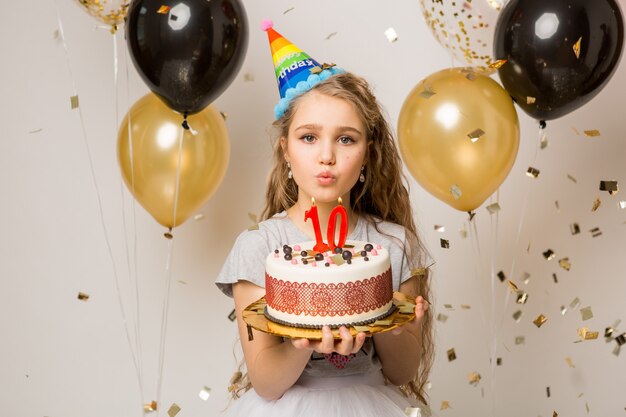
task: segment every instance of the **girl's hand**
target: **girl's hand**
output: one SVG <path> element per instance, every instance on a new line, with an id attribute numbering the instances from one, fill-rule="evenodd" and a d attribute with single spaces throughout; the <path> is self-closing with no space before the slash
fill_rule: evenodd
<path id="1" fill-rule="evenodd" d="M 402 326 L 396 328 L 390 331 L 392 334 L 397 335 L 401 334 L 405 329 L 406 326 L 412 327 L 416 329 L 420 326 L 421 321 L 429 307 L 429 303 L 421 296 L 417 296 L 415 302 L 416 302 L 415 307 L 415 318 L 411 321 Z"/>
<path id="2" fill-rule="evenodd" d="M 316 341 L 305 339 L 292 339 L 291 342 L 294 347 L 298 349 L 308 349 L 323 354 L 329 354 L 335 352 L 342 355 L 349 355 L 353 353 L 357 353 L 361 348 L 365 341 L 365 333 L 359 333 L 353 338 L 349 331 L 346 327 L 342 326 L 339 328 L 339 332 L 341 339 L 335 340 L 331 329 L 327 326 L 323 326 L 322 331 L 322 340 Z"/>

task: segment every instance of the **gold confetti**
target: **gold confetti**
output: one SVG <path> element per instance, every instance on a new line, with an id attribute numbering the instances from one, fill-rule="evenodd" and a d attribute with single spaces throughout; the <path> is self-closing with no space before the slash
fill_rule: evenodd
<path id="1" fill-rule="evenodd" d="M 526 286 L 530 281 L 530 274 L 526 272 L 524 272 L 522 276 L 522 280 Z"/>
<path id="2" fill-rule="evenodd" d="M 557 283 L 558 283 L 558 281 L 556 273 L 554 273 L 552 274 L 554 282 Z"/>
<path id="3" fill-rule="evenodd" d="M 462 239 L 463 237 L 463 239 L 467 238 L 468 234 L 467 229 L 465 227 L 465 223 L 461 229 L 459 229 L 459 233 Z"/>
<path id="4" fill-rule="evenodd" d="M 580 301 L 578 297 L 575 297 L 570 303 L 570 308 L 573 309 L 577 308 L 580 304 Z"/>
<path id="5" fill-rule="evenodd" d="M 425 99 L 429 99 L 431 97 L 436 94 L 430 84 L 425 84 L 424 89 L 419 95 L 423 98 Z"/>
<path id="6" fill-rule="evenodd" d="M 458 200 L 462 195 L 461 189 L 455 184 L 454 184 L 450 187 L 450 191 L 452 195 L 455 200 Z"/>
<path id="7" fill-rule="evenodd" d="M 70 97 L 71 107 L 72 110 L 78 108 L 79 106 L 79 100 L 78 95 L 74 95 Z"/>
<path id="8" fill-rule="evenodd" d="M 553 413 L 552 417 L 558 417 L 558 413 L 555 411 L 553 411 Z"/>
<path id="9" fill-rule="evenodd" d="M 518 287 L 517 286 L 513 281 L 509 280 L 508 279 L 507 283 L 510 291 L 514 293 L 518 291 Z"/>
<path id="10" fill-rule="evenodd" d="M 436 319 L 441 322 L 444 323 L 447 321 L 448 317 L 449 316 L 439 313 Z"/>
<path id="11" fill-rule="evenodd" d="M 398 36 L 394 28 L 391 27 L 386 30 L 385 31 L 384 33 L 388 40 L 388 41 L 392 43 L 397 41 L 398 40 Z"/>
<path id="12" fill-rule="evenodd" d="M 446 308 L 448 310 L 454 310 L 453 306 L 450 304 L 444 304 L 444 308 Z"/>
<path id="13" fill-rule="evenodd" d="M 201 389 L 201 390 L 198 395 L 202 400 L 206 401 L 209 399 L 210 395 L 211 389 L 205 386 Z M 232 382 L 231 383 L 232 385 Z"/>
<path id="14" fill-rule="evenodd" d="M 325 70 L 336 66 L 336 64 L 332 63 L 323 63 L 321 68 L 323 69 L 321 70 Z"/>
<path id="15" fill-rule="evenodd" d="M 427 268 L 415 268 L 417 269 L 412 269 L 410 273 L 411 273 L 411 276 L 425 276 L 427 272 Z"/>
<path id="16" fill-rule="evenodd" d="M 501 282 L 504 282 L 506 279 L 506 277 L 503 271 L 499 271 L 497 274 L 497 276 Z"/>
<path id="17" fill-rule="evenodd" d="M 519 323 L 521 319 L 522 315 L 523 314 L 521 310 L 517 310 L 512 316 L 516 323 Z"/>
<path id="18" fill-rule="evenodd" d="M 507 63 L 507 60 L 505 59 L 501 59 L 493 62 L 488 66 L 488 68 L 493 69 L 498 69 L 502 67 L 503 65 Z"/>
<path id="19" fill-rule="evenodd" d="M 547 317 L 542 314 L 540 314 L 534 321 L 533 319 L 533 323 L 539 328 L 547 321 Z"/>
<path id="20" fill-rule="evenodd" d="M 202 213 L 198 213 L 193 216 L 194 221 L 196 221 L 203 220 L 205 217 L 206 216 Z"/>
<path id="21" fill-rule="evenodd" d="M 434 225 L 434 230 L 441 233 L 445 232 L 445 226 L 439 225 Z"/>
<path id="22" fill-rule="evenodd" d="M 573 50 L 577 58 L 581 57 L 580 56 L 580 53 L 582 37 L 581 36 L 573 46 Z"/>
<path id="23" fill-rule="evenodd" d="M 85 301 L 89 300 L 90 296 L 88 294 L 81 292 L 79 292 L 77 298 L 79 299 L 77 300 Z"/>
<path id="24" fill-rule="evenodd" d="M 567 313 L 567 309 L 566 307 L 562 305 L 560 309 L 562 315 L 565 315 Z"/>
<path id="25" fill-rule="evenodd" d="M 456 356 L 455 349 L 453 348 L 448 350 L 447 351 L 447 355 L 449 362 L 456 360 L 457 357 Z"/>
<path id="26" fill-rule="evenodd" d="M 550 249 L 546 250 L 548 251 L 543 252 L 543 255 L 545 259 L 549 261 L 553 259 L 555 255 L 553 251 Z"/>
<path id="27" fill-rule="evenodd" d="M 157 11 L 158 14 L 167 14 L 169 12 L 170 8 L 170 6 L 165 5 L 161 5 Z"/>
<path id="28" fill-rule="evenodd" d="M 515 339 L 515 344 L 517 345 L 524 344 L 525 342 L 525 337 L 523 336 L 517 336 Z"/>
<path id="29" fill-rule="evenodd" d="M 540 140 L 540 149 L 544 149 L 549 145 L 547 135 L 544 131 L 541 135 Z"/>
<path id="30" fill-rule="evenodd" d="M 572 235 L 575 235 L 580 233 L 580 228 L 578 224 L 577 223 L 573 223 L 571 224 L 570 225 L 570 231 Z"/>
<path id="31" fill-rule="evenodd" d="M 594 228 L 589 230 L 589 231 L 592 235 L 593 238 L 597 237 L 601 235 L 602 235 L 602 233 L 598 227 L 596 227 Z"/>
<path id="32" fill-rule="evenodd" d="M 590 306 L 580 309 L 581 317 L 583 321 L 589 320 L 589 319 L 593 318 L 593 314 Z"/>
<path id="33" fill-rule="evenodd" d="M 371 326 L 389 326 L 393 324 L 393 320 L 389 319 L 385 319 L 387 320 L 376 320 L 373 324 L 372 322 Z"/>
<path id="34" fill-rule="evenodd" d="M 466 135 L 471 139 L 472 142 L 476 142 L 479 138 L 485 134 L 485 133 L 482 129 L 478 128 Z"/>
<path id="35" fill-rule="evenodd" d="M 449 249 L 449 241 L 445 239 L 441 238 L 440 240 L 440 244 L 442 248 L 447 249 Z"/>
<path id="36" fill-rule="evenodd" d="M 582 327 L 578 329 L 578 333 L 582 340 L 594 340 L 598 338 L 599 332 L 595 331 L 595 332 L 591 331 L 586 327 Z"/>
<path id="37" fill-rule="evenodd" d="M 181 408 L 175 403 L 174 402 L 168 410 L 168 413 L 169 417 L 174 417 L 180 412 Z"/>
<path id="38" fill-rule="evenodd" d="M 502 364 L 502 358 L 500 357 L 498 357 L 496 361 L 497 366 L 501 366 Z"/>
<path id="39" fill-rule="evenodd" d="M 625 332 L 615 338 L 615 340 L 619 347 L 620 347 L 625 344 L 626 344 L 626 332 Z"/>
<path id="40" fill-rule="evenodd" d="M 466 304 L 462 304 L 460 305 L 461 309 L 463 309 L 467 310 L 471 309 L 471 306 Z"/>
<path id="41" fill-rule="evenodd" d="M 516 303 L 520 304 L 524 304 L 527 302 L 528 298 L 528 294 L 523 291 L 518 291 L 517 296 Z"/>
<path id="42" fill-rule="evenodd" d="M 225 122 L 226 120 L 227 122 L 228 117 L 228 113 L 221 111 L 220 110 L 220 114 Z"/>
<path id="43" fill-rule="evenodd" d="M 560 266 L 564 269 L 568 271 L 571 269 L 571 263 L 569 262 L 569 258 L 565 257 L 567 258 L 563 258 L 558 261 Z"/>
<path id="44" fill-rule="evenodd" d="M 534 104 L 536 102 L 536 98 L 531 96 L 527 96 L 526 99 L 526 103 L 529 104 Z"/>
<path id="45" fill-rule="evenodd" d="M 441 402 L 440 410 L 444 410 L 450 408 L 451 408 L 449 401 L 445 400 Z"/>
<path id="46" fill-rule="evenodd" d="M 583 131 L 586 136 L 589 137 L 597 137 L 601 135 L 599 130 L 595 129 L 591 130 L 585 130 Z"/>
<path id="47" fill-rule="evenodd" d="M 248 72 L 243 75 L 244 82 L 251 82 L 255 80 L 254 74 Z"/>
<path id="48" fill-rule="evenodd" d="M 360 326 L 356 325 L 352 327 L 358 332 L 361 332 L 366 333 L 364 332 L 369 332 L 370 328 L 367 326 Z"/>
<path id="49" fill-rule="evenodd" d="M 610 181 L 602 180 L 604 181 L 600 181 L 599 190 L 602 191 L 607 191 L 610 195 L 614 195 L 617 194 L 618 190 L 618 182 L 614 180 Z"/>
<path id="50" fill-rule="evenodd" d="M 614 332 L 614 329 L 611 327 L 607 327 L 605 330 L 604 337 L 607 338 L 607 342 L 610 341 Z"/>
<path id="51" fill-rule="evenodd" d="M 234 309 L 229 313 L 228 318 L 231 321 L 235 321 L 236 319 L 236 310 Z"/>
<path id="52" fill-rule="evenodd" d="M 499 212 L 501 209 L 500 204 L 496 202 L 486 206 L 486 208 L 490 214 L 494 214 Z"/>
<path id="53" fill-rule="evenodd" d="M 152 403 L 144 404 L 144 411 L 149 412 L 156 411 L 157 409 L 157 402 L 155 401 L 150 402 Z"/>
<path id="54" fill-rule="evenodd" d="M 573 361 L 571 358 L 572 357 L 566 357 L 565 360 L 567 364 L 570 368 L 575 368 Z"/>
<path id="55" fill-rule="evenodd" d="M 472 385 L 477 386 L 481 379 L 481 377 L 479 373 L 475 372 L 471 372 L 468 376 L 468 378 L 470 385 Z"/>
<path id="56" fill-rule="evenodd" d="M 330 34 L 326 36 L 325 40 L 329 40 L 330 39 L 336 35 L 337 35 L 338 32 L 334 32 L 330 33 Z"/>
<path id="57" fill-rule="evenodd" d="M 560 212 L 560 208 L 559 203 L 558 201 L 555 201 L 555 205 L 557 212 Z"/>
<path id="58" fill-rule="evenodd" d="M 291 7 L 291 8 L 287 9 L 283 12 L 283 16 L 284 15 L 291 11 L 295 9 L 295 7 Z"/>
<path id="59" fill-rule="evenodd" d="M 620 201 L 618 204 L 620 208 L 621 209 L 622 209 L 626 208 L 626 201 Z"/>
<path id="60" fill-rule="evenodd" d="M 567 178 L 571 180 L 572 182 L 577 183 L 576 177 L 575 179 L 572 175 L 568 174 L 567 177 Z"/>
<path id="61" fill-rule="evenodd" d="M 536 178 L 539 176 L 540 172 L 538 169 L 531 167 L 529 167 L 526 173 L 527 176 L 532 178 Z"/>
<path id="62" fill-rule="evenodd" d="M 32 134 L 40 132 L 44 129 L 42 128 L 37 128 L 39 129 L 35 129 L 28 132 L 30 134 Z"/>
<path id="63" fill-rule="evenodd" d="M 548 398 L 550 398 L 551 394 L 549 385 L 547 388 L 546 386 L 546 393 Z"/>

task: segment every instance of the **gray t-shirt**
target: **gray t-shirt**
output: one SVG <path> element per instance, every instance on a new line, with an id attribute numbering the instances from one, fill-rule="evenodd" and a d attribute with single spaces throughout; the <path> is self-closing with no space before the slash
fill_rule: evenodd
<path id="1" fill-rule="evenodd" d="M 258 230 L 243 231 L 237 238 L 216 280 L 216 285 L 225 294 L 232 297 L 232 285 L 240 280 L 249 281 L 264 289 L 265 283 L 265 261 L 267 256 L 276 249 L 280 249 L 285 244 L 292 244 L 313 240 L 295 226 L 284 211 L 258 224 Z M 377 224 L 380 233 L 372 223 L 359 216 L 356 227 L 346 239 L 380 244 L 389 251 L 392 272 L 393 290 L 398 291 L 401 283 L 411 278 L 411 268 L 404 254 L 405 230 L 402 226 L 384 221 Z M 372 339 L 368 338 L 360 352 L 355 356 L 348 359 L 339 355 L 323 355 L 314 353 L 303 373 L 310 376 L 328 376 L 351 375 L 381 370 L 380 362 L 374 352 Z"/>

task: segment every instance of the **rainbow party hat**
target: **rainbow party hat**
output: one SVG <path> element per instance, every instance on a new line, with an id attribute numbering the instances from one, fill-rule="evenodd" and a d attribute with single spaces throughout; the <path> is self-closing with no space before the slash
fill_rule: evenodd
<path id="1" fill-rule="evenodd" d="M 321 65 L 307 54 L 273 29 L 273 22 L 266 20 L 262 22 L 262 29 L 267 32 L 280 95 L 280 100 L 274 109 L 276 119 L 281 118 L 288 108 L 291 100 L 295 97 L 309 90 L 316 84 L 335 74 L 344 73 L 343 69 L 327 64 Z"/>

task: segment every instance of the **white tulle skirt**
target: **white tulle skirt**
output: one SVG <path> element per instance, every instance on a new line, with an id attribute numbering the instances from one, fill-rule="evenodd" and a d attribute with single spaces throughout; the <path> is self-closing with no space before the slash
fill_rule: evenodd
<path id="1" fill-rule="evenodd" d="M 232 417 L 407 417 L 405 410 L 409 407 L 414 407 L 412 414 L 416 416 L 425 416 L 424 412 L 420 413 L 420 405 L 402 395 L 398 388 L 390 385 L 385 385 L 382 374 L 378 372 L 371 374 L 341 377 L 311 377 L 303 376 L 279 400 L 269 401 L 262 398 L 252 389 L 247 392 L 240 398 L 233 401 L 225 411 L 225 416 Z"/>

